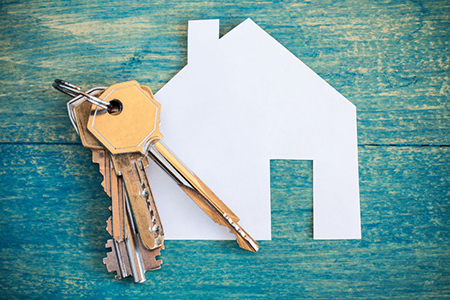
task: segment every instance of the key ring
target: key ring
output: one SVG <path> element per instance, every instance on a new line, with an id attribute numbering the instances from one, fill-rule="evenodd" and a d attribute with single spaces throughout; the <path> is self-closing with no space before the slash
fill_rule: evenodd
<path id="1" fill-rule="evenodd" d="M 55 79 L 54 83 L 52 85 L 54 88 L 72 97 L 75 97 L 81 95 L 85 97 L 87 101 L 98 106 L 108 110 L 109 112 L 111 109 L 110 103 L 88 94 L 82 91 L 81 91 L 80 87 L 74 85 L 66 81 L 58 79 Z"/>

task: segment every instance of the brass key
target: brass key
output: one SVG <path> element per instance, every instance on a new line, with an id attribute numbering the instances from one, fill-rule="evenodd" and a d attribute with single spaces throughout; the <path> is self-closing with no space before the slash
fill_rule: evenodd
<path id="1" fill-rule="evenodd" d="M 163 242 L 162 228 L 159 215 L 155 213 L 156 207 L 149 211 L 147 207 L 147 201 L 152 201 L 147 178 L 139 170 L 145 159 L 145 150 L 148 146 L 148 142 L 163 138 L 159 131 L 159 116 L 160 106 L 147 95 L 134 80 L 111 86 L 101 94 L 100 99 L 111 104 L 114 110 L 110 111 L 95 105 L 92 107 L 87 126 L 88 130 L 109 150 L 114 168 L 117 174 L 122 177 L 136 226 L 142 242 L 145 247 L 150 250 L 162 246 Z"/>
<path id="2" fill-rule="evenodd" d="M 149 87 L 141 87 L 135 80 L 110 86 L 99 98 L 110 105 L 109 110 L 93 105 L 88 124 L 88 130 L 112 153 L 111 158 L 114 164 L 114 168 L 123 176 L 133 213 L 143 244 L 150 249 L 155 245 L 154 239 L 159 227 L 152 227 L 148 222 L 148 212 L 144 210 L 140 196 L 137 192 L 139 187 L 139 180 L 134 175 L 137 161 L 148 153 L 150 158 L 154 160 L 184 191 L 190 197 L 216 222 L 221 225 L 226 226 L 234 233 L 241 248 L 254 252 L 258 251 L 258 244 L 238 223 L 239 219 L 200 179 L 186 168 L 164 145 L 160 140 L 163 136 L 159 131 L 159 121 L 160 105 L 155 100 Z"/>
<path id="3" fill-rule="evenodd" d="M 106 247 L 112 250 L 103 261 L 106 265 L 109 272 L 116 271 L 118 279 L 132 275 L 135 282 L 142 282 L 146 280 L 145 271 L 159 269 L 162 261 L 155 258 L 160 255 L 162 247 L 151 250 L 146 249 L 142 244 L 139 235 L 136 231 L 134 224 L 134 220 L 129 208 L 127 196 L 122 192 L 124 190 L 121 176 L 117 176 L 112 164 L 108 150 L 103 147 L 87 129 L 87 124 L 92 105 L 83 99 L 74 98 L 68 105 L 72 120 L 79 134 L 83 145 L 92 150 L 93 158 L 93 162 L 98 163 L 100 171 L 104 178 L 102 184 L 107 194 L 112 200 L 112 204 L 110 208 L 112 216 L 107 219 L 107 230 L 113 238 L 107 242 Z M 139 172 L 144 173 L 144 167 L 142 164 Z M 151 190 L 146 179 L 146 189 Z M 152 209 L 150 205 L 146 209 L 148 210 Z"/>
<path id="4" fill-rule="evenodd" d="M 164 234 L 145 170 L 148 158 L 154 160 L 179 186 L 191 198 L 218 224 L 228 227 L 230 232 L 234 233 L 241 248 L 254 252 L 258 251 L 258 244 L 238 223 L 239 219 L 200 179 L 179 161 L 161 141 L 162 135 L 159 131 L 160 104 L 155 101 L 151 89 L 145 86 L 141 86 L 135 81 L 124 82 L 107 88 L 95 88 L 85 93 L 75 86 L 60 80 L 55 80 L 54 87 L 72 96 L 80 95 L 68 102 L 69 115 L 84 145 L 93 151 L 94 162 L 99 163 L 100 170 L 104 176 L 103 186 L 112 199 L 112 217 L 107 220 L 107 230 L 114 238 L 108 241 L 107 248 L 113 249 L 104 260 L 109 271 L 117 271 L 116 279 L 133 275 L 135 282 L 141 282 L 146 279 L 143 273 L 147 270 L 159 268 L 161 261 L 155 259 L 163 247 Z"/>
<path id="5" fill-rule="evenodd" d="M 257 243 L 238 223 L 239 219 L 213 192 L 193 173 L 178 160 L 162 142 L 157 141 L 149 147 L 149 155 L 180 187 L 190 198 L 194 200 L 197 204 L 212 220 L 221 225 L 228 227 L 230 231 L 236 235 L 237 241 L 241 248 L 254 252 L 258 251 L 259 248 Z"/>

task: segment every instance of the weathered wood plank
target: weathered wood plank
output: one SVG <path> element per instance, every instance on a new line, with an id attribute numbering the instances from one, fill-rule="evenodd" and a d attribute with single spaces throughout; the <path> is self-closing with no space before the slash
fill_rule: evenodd
<path id="1" fill-rule="evenodd" d="M 63 97 L 49 87 L 55 77 L 73 81 L 86 88 L 134 79 L 151 86 L 156 91 L 186 64 L 186 32 L 188 19 L 220 18 L 222 27 L 221 34 L 225 33 L 249 16 L 355 104 L 358 109 L 359 144 L 385 143 L 450 144 L 450 115 L 449 111 L 450 83 L 449 29 L 450 25 L 450 3 L 446 1 L 409 2 L 387 1 L 290 1 L 260 2 L 256 1 L 175 1 L 125 4 L 119 1 L 95 1 L 59 2 L 41 1 L 2 1 L 0 19 L 0 93 L 2 100 L 0 111 L 1 142 L 46 142 L 70 143 L 78 141 L 67 121 Z"/>
<path id="2" fill-rule="evenodd" d="M 43 298 L 128 298 L 135 299 L 146 297 L 169 299 L 196 298 L 320 298 L 404 298 L 413 295 L 423 298 L 440 298 L 450 294 L 450 259 L 448 253 L 450 245 L 450 165 L 450 149 L 446 147 L 360 147 L 361 197 L 363 239 L 343 241 L 313 241 L 311 232 L 312 210 L 312 170 L 310 161 L 271 161 L 273 240 L 261 242 L 261 251 L 255 254 L 240 250 L 233 241 L 167 241 L 166 248 L 162 253 L 163 269 L 147 273 L 149 282 L 134 286 L 131 280 L 115 281 L 100 261 L 105 254 L 104 244 L 109 235 L 104 229 L 108 211 L 109 200 L 100 186 L 101 178 L 96 165 L 91 163 L 90 151 L 79 145 L 1 145 L 0 150 L 0 181 L 2 185 L 0 232 L 0 285 L 4 299 Z"/>
<path id="3" fill-rule="evenodd" d="M 65 78 L 87 88 L 132 79 L 150 85 L 156 91 L 186 64 L 186 33 L 188 20 L 216 18 L 221 19 L 221 35 L 250 17 L 355 104 L 358 109 L 359 144 L 450 144 L 449 85 L 450 5 L 448 1 L 298 1 L 171 1 L 146 3 L 93 0 L 72 2 L 37 1 L 1 1 L 0 6 L 0 155 L 0 271 L 1 299 L 40 298 L 139 298 L 146 297 L 170 299 L 190 298 L 410 298 L 412 294 L 422 298 L 444 298 L 450 295 L 450 259 L 448 255 L 450 240 L 450 156 L 449 147 L 360 147 L 361 197 L 363 239 L 359 241 L 313 241 L 311 237 L 312 211 L 311 163 L 302 161 L 272 161 L 272 195 L 273 241 L 261 242 L 262 250 L 255 255 L 242 251 L 231 241 L 168 241 L 162 255 L 163 269 L 148 274 L 149 282 L 128 288 L 132 280 L 116 281 L 101 263 L 107 234 L 104 229 L 109 200 L 100 187 L 101 176 L 90 160 L 90 153 L 80 145 L 66 114 L 65 100 L 49 87 L 54 78 Z"/>

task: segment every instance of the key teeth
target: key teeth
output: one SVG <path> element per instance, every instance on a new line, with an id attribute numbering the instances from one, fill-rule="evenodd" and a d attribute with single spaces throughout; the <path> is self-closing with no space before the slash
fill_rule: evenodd
<path id="1" fill-rule="evenodd" d="M 146 249 L 143 245 L 139 235 L 138 236 L 138 246 L 140 251 L 143 264 L 146 271 L 151 271 L 155 270 L 160 269 L 163 262 L 161 259 L 157 259 L 157 257 L 161 255 L 161 250 L 164 250 L 164 245 L 163 245 L 158 248 L 151 250 Z"/>
<path id="2" fill-rule="evenodd" d="M 140 241 L 139 249 L 140 247 L 142 261 L 145 271 L 153 271 L 161 268 L 162 260 L 156 258 L 160 255 L 160 251 L 164 249 L 164 246 L 156 249 L 150 250 L 144 249 Z M 113 239 L 109 239 L 105 246 L 106 249 L 110 248 L 112 251 L 107 253 L 105 258 L 103 258 L 103 264 L 106 265 L 108 272 L 116 272 L 115 279 L 120 279 L 124 278 L 119 269 L 118 261 Z M 125 277 L 132 275 L 127 271 L 125 275 Z M 130 267 L 125 266 L 126 270 Z"/>
<path id="3" fill-rule="evenodd" d="M 160 256 L 160 252 L 162 249 L 163 248 L 159 248 L 151 251 L 152 252 L 151 255 L 142 255 L 142 260 L 146 271 L 151 271 L 156 270 L 161 268 L 161 264 L 164 262 L 160 259 L 156 259 L 157 256 Z"/>
<path id="4" fill-rule="evenodd" d="M 105 248 L 111 248 L 113 251 L 113 241 L 114 240 L 110 239 L 106 241 L 108 242 L 105 244 Z"/>
<path id="5" fill-rule="evenodd" d="M 117 274 L 114 278 L 119 279 L 123 278 L 120 275 L 118 264 L 114 247 L 112 238 L 108 240 L 105 246 L 105 248 L 109 248 L 113 251 L 107 253 L 107 257 L 103 258 L 103 264 L 106 265 L 108 272 L 117 272 Z"/>
<path id="6" fill-rule="evenodd" d="M 111 215 L 107 220 L 106 222 L 107 226 L 106 225 L 106 230 L 111 236 L 113 235 L 112 230 L 112 220 Z M 108 245 L 107 243 L 106 245 Z M 106 248 L 108 248 L 107 246 Z"/>
<path id="7" fill-rule="evenodd" d="M 105 179 L 101 182 L 101 186 L 102 186 L 105 193 L 110 197 L 111 197 L 111 193 L 109 189 L 107 189 L 106 185 L 106 181 Z M 103 178 L 105 178 L 103 173 L 102 172 Z"/>

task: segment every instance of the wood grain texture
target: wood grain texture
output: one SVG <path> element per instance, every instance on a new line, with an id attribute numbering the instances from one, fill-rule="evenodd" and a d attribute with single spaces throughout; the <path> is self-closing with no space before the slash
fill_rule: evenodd
<path id="1" fill-rule="evenodd" d="M 160 1 L 144 2 L 98 1 L 4 1 L 0 2 L 0 286 L 2 299 L 90 298 L 107 299 L 259 298 L 263 299 L 334 298 L 450 298 L 450 116 L 449 109 L 450 87 L 450 3 L 446 1 L 293 1 Z M 82 147 L 69 121 L 63 96 L 50 88 L 53 79 L 62 78 L 86 87 L 106 86 L 133 78 L 157 91 L 186 64 L 187 20 L 218 18 L 221 23 L 221 36 L 247 18 L 251 18 L 357 106 L 358 114 L 361 202 L 363 239 L 348 241 L 312 241 L 312 164 L 307 161 L 271 161 L 273 240 L 260 242 L 261 250 L 256 255 L 239 249 L 234 241 L 167 241 L 162 270 L 147 273 L 148 282 L 136 286 L 129 280 L 116 281 L 101 263 L 108 234 L 104 229 L 110 201 L 99 184 L 102 180 L 96 165 L 91 163 L 90 152 Z"/>
<path id="2" fill-rule="evenodd" d="M 109 200 L 100 187 L 101 176 L 90 160 L 90 151 L 78 145 L 3 145 L 1 160 L 3 191 L 1 210 L 0 250 L 2 298 L 7 299 L 66 297 L 120 298 L 125 296 L 134 299 L 150 297 L 158 299 L 207 298 L 343 298 L 378 298 L 419 296 L 424 298 L 450 295 L 450 262 L 448 247 L 450 239 L 449 214 L 450 148 L 382 147 L 360 147 L 363 240 L 341 241 L 313 241 L 311 232 L 312 210 L 312 164 L 306 161 L 272 161 L 271 181 L 273 229 L 273 241 L 261 241 L 261 250 L 256 255 L 243 250 L 232 241 L 168 241 L 161 257 L 164 261 L 161 271 L 147 272 L 148 282 L 135 286 L 130 279 L 118 281 L 113 279 L 101 262 L 106 252 L 104 245 L 108 235 L 105 229 Z M 14 173 L 14 180 L 10 180 L 10 173 Z"/>
<path id="3" fill-rule="evenodd" d="M 49 1 L 15 2 L 3 1 L 1 6 L 0 25 L 1 34 L 0 45 L 2 50 L 0 70 L 1 95 L 9 101 L 3 101 L 0 123 L 3 129 L 2 142 L 79 142 L 67 121 L 61 96 L 49 87 L 54 77 L 63 77 L 84 87 L 101 86 L 132 79 L 151 86 L 155 92 L 186 64 L 186 33 L 188 20 L 220 18 L 222 35 L 248 17 L 252 19 L 326 80 L 358 107 L 359 143 L 413 143 L 450 144 L 450 129 L 449 100 L 450 90 L 449 50 L 450 5 L 448 1 L 349 1 L 277 1 L 269 2 L 247 1 L 172 1 L 124 4 L 119 1 L 79 1 L 75 4 Z"/>

